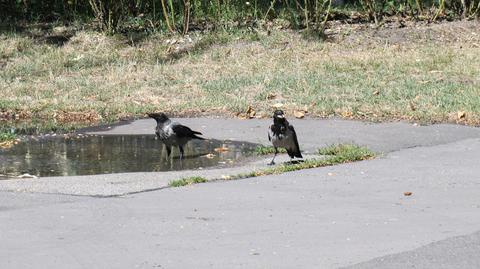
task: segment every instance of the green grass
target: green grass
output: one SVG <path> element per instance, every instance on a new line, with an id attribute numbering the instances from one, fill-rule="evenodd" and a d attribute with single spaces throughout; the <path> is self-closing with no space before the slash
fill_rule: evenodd
<path id="1" fill-rule="evenodd" d="M 197 176 L 194 176 L 190 177 L 183 178 L 176 180 L 172 180 L 169 184 L 170 187 L 179 187 L 193 184 L 204 183 L 208 181 L 206 178 Z"/>
<path id="2" fill-rule="evenodd" d="M 12 141 L 16 139 L 17 137 L 17 135 L 13 133 L 9 132 L 0 132 L 0 142 Z"/>
<path id="3" fill-rule="evenodd" d="M 263 155 L 274 154 L 275 152 L 275 150 L 273 146 L 266 146 L 260 145 L 256 147 L 254 151 L 257 155 Z M 278 148 L 278 153 L 286 153 L 286 150 L 283 148 Z"/>
<path id="4" fill-rule="evenodd" d="M 228 179 L 236 179 L 253 177 L 276 174 L 305 169 L 315 168 L 334 165 L 344 163 L 352 162 L 374 158 L 376 154 L 367 148 L 351 144 L 340 144 L 338 145 L 334 145 L 319 149 L 319 154 L 327 156 L 325 158 L 317 159 L 310 159 L 302 162 L 288 163 L 284 163 L 280 165 L 269 168 L 253 171 L 232 176 Z"/>
<path id="5" fill-rule="evenodd" d="M 349 162 L 362 160 L 374 157 L 375 153 L 371 151 L 367 148 L 352 144 L 335 144 L 337 145 L 332 145 L 319 149 L 318 152 L 321 155 L 327 155 L 329 159 L 333 160 L 336 162 Z"/>
<path id="6" fill-rule="evenodd" d="M 259 115 L 271 115 L 272 104 L 281 103 L 289 118 L 295 110 L 307 110 L 310 116 L 356 118 L 375 121 L 399 119 L 426 123 L 439 122 L 457 122 L 474 125 L 480 123 L 480 48 L 476 45 L 480 40 L 480 30 L 471 27 L 467 36 L 461 27 L 446 34 L 456 37 L 438 42 L 421 35 L 414 40 L 398 45 L 374 39 L 368 40 L 358 33 L 359 41 L 320 42 L 305 40 L 298 33 L 289 31 L 272 31 L 271 36 L 263 32 L 221 31 L 203 35 L 191 33 L 192 43 L 182 36 L 152 35 L 132 45 L 130 41 L 120 36 L 111 36 L 89 31 L 79 31 L 63 46 L 49 45 L 18 34 L 0 33 L 0 88 L 5 89 L 0 98 L 0 117 L 4 117 L 3 127 L 15 127 L 14 117 L 1 115 L 14 115 L 28 123 L 35 118 L 37 123 L 23 127 L 27 129 L 45 124 L 52 130 L 67 129 L 116 121 L 122 118 L 139 118 L 152 111 L 159 110 L 178 115 L 220 114 L 229 116 L 244 112 L 251 105 Z M 443 32 L 431 30 L 434 37 L 441 37 Z M 458 118 L 458 112 L 465 112 L 465 117 Z M 418 34 L 414 28 L 412 35 Z"/>
<path id="7" fill-rule="evenodd" d="M 222 31 L 199 35 L 191 34 L 193 41 L 189 44 L 182 36 L 169 36 L 153 35 L 134 46 L 129 45 L 127 40 L 119 36 L 111 36 L 89 31 L 79 31 L 68 43 L 61 47 L 40 43 L 26 36 L 6 33 L 0 34 L 0 65 L 7 64 L 0 69 L 0 88 L 9 89 L 0 97 L 0 119 L 8 119 L 0 124 L 4 127 L 12 127 L 19 130 L 37 128 L 41 131 L 58 130 L 66 130 L 77 127 L 113 122 L 123 118 L 143 117 L 146 113 L 163 108 L 171 112 L 170 104 L 185 112 L 191 103 L 184 103 L 185 96 L 190 100 L 198 99 L 195 92 L 186 95 L 174 93 L 183 89 L 187 80 L 178 76 L 177 72 L 172 68 L 181 58 L 197 58 L 212 46 L 225 44 L 233 40 L 254 39 L 255 33 L 235 31 L 226 32 Z M 22 119 L 22 128 L 18 128 L 16 121 L 10 119 Z M 176 40 L 175 44 L 167 43 L 172 40 Z"/>
<path id="8" fill-rule="evenodd" d="M 280 165 L 272 167 L 240 174 L 222 177 L 225 180 L 235 180 L 239 179 L 284 173 L 294 171 L 321 167 L 370 159 L 375 158 L 377 154 L 367 148 L 351 144 L 338 144 L 319 149 L 319 154 L 327 156 L 324 158 L 306 160 L 302 162 L 288 163 L 284 163 Z M 170 181 L 169 186 L 172 187 L 179 187 L 192 184 L 203 183 L 209 181 L 205 178 L 196 176 Z"/>
<path id="9" fill-rule="evenodd" d="M 281 165 L 256 171 L 246 174 L 240 175 L 240 177 L 262 176 L 263 175 L 279 174 L 292 171 L 328 166 L 374 158 L 376 154 L 368 149 L 368 148 L 350 144 L 342 144 L 338 145 L 330 146 L 319 150 L 319 154 L 329 153 L 325 159 L 311 159 L 295 163 L 285 163 Z"/>
<path id="10" fill-rule="evenodd" d="M 18 142 L 14 140 L 18 139 L 16 134 L 11 132 L 12 131 L 2 130 L 0 128 L 0 149 L 5 148 L 9 148 L 13 146 Z"/>

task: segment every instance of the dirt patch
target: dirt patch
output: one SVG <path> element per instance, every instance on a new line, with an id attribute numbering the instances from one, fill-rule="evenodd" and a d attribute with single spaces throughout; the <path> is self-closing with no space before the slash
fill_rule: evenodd
<path id="1" fill-rule="evenodd" d="M 326 32 L 331 42 L 349 46 L 360 46 L 365 47 L 372 46 L 397 44 L 398 45 L 414 45 L 420 43 L 449 44 L 456 43 L 460 46 L 467 46 L 480 47 L 480 22 L 475 20 L 469 21 L 466 20 L 449 22 L 447 21 L 431 23 L 424 21 L 419 21 L 405 20 L 401 18 L 388 18 L 380 27 L 374 24 L 368 23 L 349 24 L 344 21 L 335 21 L 329 22 L 329 26 Z"/>

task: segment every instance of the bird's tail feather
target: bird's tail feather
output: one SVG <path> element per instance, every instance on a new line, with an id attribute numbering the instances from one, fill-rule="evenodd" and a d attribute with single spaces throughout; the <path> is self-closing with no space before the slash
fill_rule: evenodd
<path id="1" fill-rule="evenodd" d="M 303 157 L 300 151 L 295 151 L 287 150 L 287 152 L 290 158 L 294 158 L 295 157 L 299 158 L 303 158 Z"/>
<path id="2" fill-rule="evenodd" d="M 205 138 L 197 136 L 198 135 L 194 134 L 191 136 L 193 139 L 205 140 Z"/>

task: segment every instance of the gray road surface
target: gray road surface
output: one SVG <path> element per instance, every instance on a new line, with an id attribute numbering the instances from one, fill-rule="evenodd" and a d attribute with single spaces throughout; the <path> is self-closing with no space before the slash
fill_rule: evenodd
<path id="1" fill-rule="evenodd" d="M 340 267 L 365 268 L 480 268 L 480 164 L 480 129 L 450 125 L 416 126 L 404 123 L 370 124 L 349 121 L 327 120 L 293 121 L 299 133 L 301 145 L 309 151 L 333 142 L 356 142 L 386 153 L 380 158 L 368 161 L 227 182 L 222 181 L 107 198 L 55 194 L 55 185 L 39 180 L 52 194 L 37 193 L 34 184 L 17 191 L 13 188 L 4 188 L 0 195 L 0 268 L 336 268 Z M 265 143 L 258 135 L 264 135 L 267 122 L 259 120 L 243 121 L 202 119 L 182 121 L 195 128 L 215 124 L 216 130 L 202 129 L 205 135 L 217 138 L 232 138 Z M 155 125 L 147 119 L 114 129 L 110 133 L 142 133 Z M 100 177 L 92 176 L 89 188 L 100 190 L 109 184 Z M 135 182 L 143 180 L 139 175 L 120 175 Z M 75 186 L 80 180 L 72 180 L 67 183 Z M 0 188 L 11 183 L 0 181 Z M 404 196 L 407 191 L 414 194 Z"/>

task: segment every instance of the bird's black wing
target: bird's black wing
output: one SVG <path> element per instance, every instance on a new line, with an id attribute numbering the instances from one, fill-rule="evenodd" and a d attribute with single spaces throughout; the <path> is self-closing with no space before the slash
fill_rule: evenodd
<path id="1" fill-rule="evenodd" d="M 295 152 L 293 152 L 293 155 L 296 157 L 303 158 L 303 156 L 301 154 L 299 144 L 298 142 L 296 133 L 294 127 L 291 125 L 288 126 L 289 129 L 292 133 L 293 138 L 295 146 Z"/>
<path id="2" fill-rule="evenodd" d="M 197 134 L 201 135 L 201 133 L 196 131 L 191 130 L 189 127 L 179 124 L 176 124 L 172 126 L 172 129 L 174 133 L 175 133 L 177 137 L 182 138 L 180 137 L 195 138 L 199 138 L 199 137 L 195 135 Z"/>

